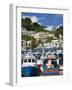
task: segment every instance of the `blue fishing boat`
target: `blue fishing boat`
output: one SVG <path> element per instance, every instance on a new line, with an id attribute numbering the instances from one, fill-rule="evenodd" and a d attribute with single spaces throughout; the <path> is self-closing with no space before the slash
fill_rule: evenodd
<path id="1" fill-rule="evenodd" d="M 33 76 L 38 76 L 38 66 L 36 65 L 37 61 L 32 53 L 33 52 L 28 52 L 26 55 L 25 54 L 22 62 L 22 66 L 21 69 L 22 77 L 26 77 Z"/>

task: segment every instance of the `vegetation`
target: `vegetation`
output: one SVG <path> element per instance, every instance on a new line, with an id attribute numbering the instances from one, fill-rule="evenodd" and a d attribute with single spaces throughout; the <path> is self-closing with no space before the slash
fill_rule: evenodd
<path id="1" fill-rule="evenodd" d="M 31 31 L 29 30 L 37 32 L 43 31 L 44 32 L 49 32 L 51 35 L 53 33 L 58 39 L 60 34 L 63 35 L 63 26 L 60 26 L 60 27 L 56 29 L 55 27 L 54 30 L 51 31 L 47 30 L 44 29 L 45 26 L 43 26 L 37 23 L 32 23 L 31 19 L 29 18 L 27 18 L 23 19 L 22 17 L 21 24 L 22 28 L 26 28 L 27 31 Z"/>
<path id="2" fill-rule="evenodd" d="M 53 41 L 53 37 L 47 37 L 46 43 L 47 42 L 51 42 L 52 39 Z"/>
<path id="3" fill-rule="evenodd" d="M 38 24 L 39 23 L 33 23 L 32 26 L 32 30 L 36 32 L 45 31 L 43 26 Z"/>
<path id="4" fill-rule="evenodd" d="M 22 19 L 24 18 L 22 18 L 21 22 L 21 26 L 22 28 L 26 28 L 27 31 L 32 31 L 30 30 L 37 32 L 43 31 L 44 32 L 48 30 L 44 30 L 44 26 L 41 25 L 37 23 L 32 23 L 31 19 L 29 18 Z"/>
<path id="5" fill-rule="evenodd" d="M 32 22 L 30 18 L 27 18 L 23 19 L 22 17 L 21 24 L 22 28 L 26 28 L 27 30 L 31 30 L 32 26 L 31 27 Z"/>
<path id="6" fill-rule="evenodd" d="M 32 38 L 31 49 L 36 48 L 38 45 L 37 40 L 34 38 Z"/>
<path id="7" fill-rule="evenodd" d="M 28 35 L 22 35 L 22 40 L 29 41 L 30 41 L 32 37 Z"/>
<path id="8" fill-rule="evenodd" d="M 38 43 L 37 45 L 37 41 L 34 37 L 27 35 L 22 35 L 22 40 L 23 40 L 27 41 L 26 44 L 26 46 L 28 41 L 31 41 L 31 45 L 26 47 L 28 49 L 32 48 L 30 49 L 32 49 L 36 47 L 37 47 Z"/>
<path id="9" fill-rule="evenodd" d="M 59 38 L 59 35 L 63 35 L 63 26 L 61 26 L 58 28 L 57 29 L 55 28 L 51 31 L 45 30 L 45 26 L 43 26 L 36 22 L 37 23 L 32 23 L 32 22 L 30 18 L 22 18 L 21 21 L 21 27 L 26 29 L 28 31 L 35 31 L 36 33 L 39 32 L 49 32 L 50 34 L 54 34 L 55 37 Z M 33 37 L 29 35 L 22 35 L 21 39 L 22 37 L 22 40 L 29 41 L 31 41 L 31 47 L 30 48 L 32 48 L 32 49 L 38 46 L 38 44 L 43 43 L 40 41 L 36 42 L 38 41 Z M 44 42 L 51 42 L 52 39 L 53 41 L 53 37 L 47 37 L 46 41 Z M 29 49 L 29 47 L 27 48 Z"/>
<path id="10" fill-rule="evenodd" d="M 63 26 L 61 26 L 57 29 L 56 30 L 54 33 L 54 34 L 58 39 L 59 37 L 59 35 L 63 35 Z"/>

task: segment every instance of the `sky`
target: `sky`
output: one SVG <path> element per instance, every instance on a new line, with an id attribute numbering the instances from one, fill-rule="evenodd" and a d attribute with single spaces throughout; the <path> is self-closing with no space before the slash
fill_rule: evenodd
<path id="1" fill-rule="evenodd" d="M 59 25 L 63 25 L 63 14 L 50 14 L 46 13 L 48 14 L 44 13 L 46 14 L 42 13 L 32 13 L 22 12 L 21 14 L 22 18 L 28 17 L 33 21 L 31 22 L 36 22 L 43 25 L 43 26 L 50 27 L 50 28 L 53 27 L 58 27 Z"/>

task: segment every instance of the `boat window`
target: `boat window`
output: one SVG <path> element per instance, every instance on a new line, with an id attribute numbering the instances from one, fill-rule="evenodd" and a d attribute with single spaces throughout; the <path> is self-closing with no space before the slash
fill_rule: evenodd
<path id="1" fill-rule="evenodd" d="M 43 63 L 46 64 L 46 61 L 44 59 Z"/>
<path id="2" fill-rule="evenodd" d="M 20 52 L 23 54 L 24 54 L 24 51 Z"/>
<path id="3" fill-rule="evenodd" d="M 28 62 L 31 62 L 31 59 L 29 59 Z"/>
<path id="4" fill-rule="evenodd" d="M 25 59 L 24 62 L 27 62 L 27 59 Z"/>
<path id="5" fill-rule="evenodd" d="M 23 59 L 21 59 L 21 64 L 23 64 Z"/>
<path id="6" fill-rule="evenodd" d="M 63 59 L 60 59 L 59 62 L 60 65 L 63 65 Z"/>
<path id="7" fill-rule="evenodd" d="M 34 58 L 33 60 L 32 58 L 32 62 L 35 62 Z"/>

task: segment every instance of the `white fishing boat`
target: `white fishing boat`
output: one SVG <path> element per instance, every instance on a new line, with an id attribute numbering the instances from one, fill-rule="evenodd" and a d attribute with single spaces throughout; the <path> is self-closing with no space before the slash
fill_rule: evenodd
<path id="1" fill-rule="evenodd" d="M 23 77 L 26 76 L 24 77 L 31 76 L 37 76 L 38 74 L 38 70 L 37 61 L 35 57 L 32 53 L 33 52 L 29 52 L 25 55 L 24 56 L 22 66 L 21 73 L 22 71 L 22 77 Z"/>

